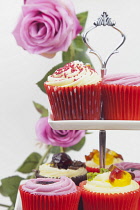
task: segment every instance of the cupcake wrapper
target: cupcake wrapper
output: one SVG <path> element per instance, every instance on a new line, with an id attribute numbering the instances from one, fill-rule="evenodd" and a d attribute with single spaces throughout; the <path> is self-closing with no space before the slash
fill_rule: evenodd
<path id="1" fill-rule="evenodd" d="M 140 181 L 136 181 L 139 185 L 140 185 Z"/>
<path id="2" fill-rule="evenodd" d="M 76 177 L 71 177 L 72 180 L 73 180 L 73 181 L 78 187 L 80 182 L 84 181 L 84 180 L 87 180 L 87 173 L 83 175 L 77 176 Z M 45 177 L 45 176 L 42 176 L 40 175 L 38 170 L 35 173 L 36 178 L 50 178 L 50 177 L 47 177 L 47 176 Z M 59 178 L 59 177 L 53 177 L 53 178 Z M 52 177 L 51 178 L 52 178 Z"/>
<path id="3" fill-rule="evenodd" d="M 101 85 L 100 83 L 96 85 L 86 85 L 78 87 L 61 87 L 44 85 L 49 99 L 52 111 L 53 116 L 53 120 L 96 120 L 100 119 L 100 109 L 101 103 L 100 105 L 101 89 Z"/>
<path id="4" fill-rule="evenodd" d="M 126 193 L 122 194 L 123 193 L 109 194 L 105 194 L 101 193 L 91 192 L 87 190 L 83 187 L 85 185 L 86 181 L 83 182 L 79 184 L 82 190 L 82 194 L 83 204 L 84 210 L 122 210 L 138 210 L 138 204 L 140 196 L 140 189 Z"/>
<path id="5" fill-rule="evenodd" d="M 78 204 L 80 199 L 81 191 L 79 187 L 77 187 L 77 192 L 68 194 L 66 195 L 58 195 L 50 196 L 40 195 L 36 195 L 26 192 L 23 190 L 21 185 L 20 188 L 19 187 L 22 203 L 22 210 L 59 210 L 70 210 L 72 209 L 77 210 L 78 208 Z"/>
<path id="6" fill-rule="evenodd" d="M 98 168 L 94 168 L 86 166 L 86 170 L 89 172 L 95 172 L 99 173 L 100 171 L 100 169 Z"/>
<path id="7" fill-rule="evenodd" d="M 103 116 L 105 120 L 140 120 L 140 86 L 133 86 L 113 85 L 103 85 L 102 87 L 102 91 L 103 109 Z"/>
<path id="8" fill-rule="evenodd" d="M 138 209 L 136 210 L 140 210 L 140 196 L 139 198 L 138 205 Z M 140 181 L 136 181 L 137 182 L 140 186 Z"/>

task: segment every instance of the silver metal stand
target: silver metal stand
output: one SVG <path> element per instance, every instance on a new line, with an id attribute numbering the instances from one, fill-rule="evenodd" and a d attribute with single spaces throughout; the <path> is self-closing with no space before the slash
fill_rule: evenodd
<path id="1" fill-rule="evenodd" d="M 115 26 L 116 23 L 109 18 L 108 14 L 106 12 L 102 12 L 104 13 L 94 22 L 92 27 L 90 27 L 87 31 L 83 33 L 83 40 L 84 42 L 90 50 L 90 54 L 91 53 L 97 56 L 101 64 L 101 77 L 103 80 L 104 75 L 108 72 L 107 71 L 106 67 L 109 59 L 113 54 L 118 53 L 118 49 L 122 46 L 125 41 L 126 38 L 124 34 L 117 28 Z M 121 34 L 122 38 L 122 40 L 116 49 L 107 57 L 105 61 L 103 61 L 102 57 L 92 48 L 89 42 L 88 37 L 87 37 L 89 32 L 98 27 L 100 26 L 109 26 L 116 30 Z M 99 142 L 100 160 L 100 168 L 105 168 L 105 161 L 106 143 L 106 131 L 104 130 L 100 130 L 99 133 Z M 103 118 L 100 119 L 103 120 Z"/>
<path id="2" fill-rule="evenodd" d="M 99 144 L 100 158 L 100 168 L 105 168 L 105 160 L 106 146 L 106 130 L 100 130 L 99 133 Z"/>

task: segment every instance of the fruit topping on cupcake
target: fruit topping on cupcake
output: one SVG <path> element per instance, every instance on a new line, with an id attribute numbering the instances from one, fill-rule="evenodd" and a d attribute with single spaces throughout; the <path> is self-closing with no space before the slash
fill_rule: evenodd
<path id="1" fill-rule="evenodd" d="M 100 176 L 99 176 L 100 174 L 109 173 L 108 175 L 109 175 L 107 180 L 106 181 L 106 182 L 111 184 L 114 187 L 123 187 L 131 184 L 131 180 L 135 177 L 133 173 L 130 173 L 126 171 L 122 170 L 116 166 L 115 165 L 111 165 L 109 169 L 103 169 L 101 168 L 99 173 L 96 172 L 94 173 L 91 172 L 87 174 L 87 180 L 90 181 L 94 180 L 95 178 L 98 182 L 100 180 Z"/>
<path id="2" fill-rule="evenodd" d="M 121 187 L 126 186 L 130 184 L 132 179 L 132 176 L 129 172 L 121 170 L 121 169 L 115 166 L 111 166 L 113 167 L 110 167 L 110 171 L 111 171 L 109 178 L 109 182 L 115 187 Z"/>
<path id="3" fill-rule="evenodd" d="M 118 162 L 122 162 L 123 160 L 123 158 L 121 154 L 119 154 L 112 150 L 108 149 L 106 149 L 106 155 L 105 164 L 107 169 L 110 165 L 111 165 Z M 91 151 L 89 155 L 85 155 L 86 162 L 86 166 L 91 167 L 99 167 L 99 162 L 100 154 L 98 150 L 97 149 L 93 149 L 92 153 Z"/>

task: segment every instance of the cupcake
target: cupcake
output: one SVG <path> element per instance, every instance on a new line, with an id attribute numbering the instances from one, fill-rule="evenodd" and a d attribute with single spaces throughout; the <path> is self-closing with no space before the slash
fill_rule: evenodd
<path id="1" fill-rule="evenodd" d="M 86 168 L 85 163 L 84 163 L 80 161 L 72 161 L 72 160 L 68 154 L 64 153 L 57 153 L 52 156 L 52 159 L 50 163 L 46 163 L 39 166 L 39 170 L 36 173 L 36 177 L 40 177 L 44 178 L 48 177 L 59 178 L 62 176 L 64 176 L 68 177 L 72 179 L 76 185 L 79 185 L 80 182 L 87 179 L 87 172 Z"/>
<path id="2" fill-rule="evenodd" d="M 116 167 L 112 167 L 114 168 L 110 171 L 102 173 L 89 173 L 89 175 L 88 180 L 81 183 L 80 184 L 83 202 L 84 210 L 115 210 L 137 210 L 138 208 L 138 203 L 140 195 L 140 191 L 139 184 L 133 180 L 131 174 Z"/>
<path id="3" fill-rule="evenodd" d="M 29 180 L 24 184 L 19 187 L 22 203 L 22 210 L 61 210 L 72 209 L 77 210 L 78 208 L 78 204 L 80 199 L 80 195 L 81 193 L 79 187 L 76 186 L 72 180 L 64 176 L 59 179 L 49 178 L 43 179 L 45 178 L 31 179 Z"/>
<path id="4" fill-rule="evenodd" d="M 98 150 L 97 149 L 93 149 L 93 150 L 89 155 L 85 155 L 86 162 L 85 165 L 86 163 L 86 168 L 88 172 L 98 172 L 100 171 L 99 166 L 99 160 L 100 154 Z M 119 154 L 112 150 L 108 149 L 106 149 L 106 155 L 105 164 L 105 168 L 109 168 L 112 164 L 119 163 L 123 161 L 123 159 L 122 155 Z"/>
<path id="5" fill-rule="evenodd" d="M 101 84 L 101 78 L 89 64 L 83 64 L 83 62 L 78 61 L 74 61 L 67 64 L 63 67 L 58 69 L 50 76 L 48 76 L 48 80 L 44 84 L 45 89 L 48 95 L 49 100 L 52 112 L 52 116 L 53 120 L 100 120 L 100 106 Z"/>
<path id="6" fill-rule="evenodd" d="M 123 162 L 121 163 L 114 164 L 121 169 L 129 172 L 134 174 L 135 175 L 134 180 L 138 183 L 139 183 L 140 186 L 140 163 L 127 162 Z"/>
<path id="7" fill-rule="evenodd" d="M 140 120 L 140 108 L 139 110 L 140 104 L 140 74 L 118 74 L 114 75 L 106 75 L 103 80 L 102 91 L 103 111 L 103 118 L 106 120 Z"/>

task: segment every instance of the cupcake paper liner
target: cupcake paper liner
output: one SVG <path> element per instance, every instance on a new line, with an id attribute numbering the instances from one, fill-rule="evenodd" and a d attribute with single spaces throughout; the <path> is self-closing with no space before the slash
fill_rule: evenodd
<path id="1" fill-rule="evenodd" d="M 79 183 L 83 182 L 81 181 L 87 180 L 87 172 L 86 174 L 77 176 L 75 177 L 71 177 L 71 178 L 76 185 L 79 186 Z M 41 176 L 38 170 L 35 172 L 36 179 L 37 178 L 60 178 L 58 177 L 53 177 L 45 176 Z M 69 176 L 69 178 L 70 178 L 70 177 Z"/>
<path id="2" fill-rule="evenodd" d="M 99 173 L 100 171 L 100 169 L 98 168 L 94 168 L 86 166 L 86 170 L 89 172 L 95 172 Z"/>
<path id="3" fill-rule="evenodd" d="M 100 105 L 101 101 L 100 99 L 101 95 L 101 85 L 100 83 L 96 85 L 86 85 L 77 87 L 65 87 L 49 86 L 45 84 L 44 84 L 46 91 L 47 92 L 51 107 L 53 116 L 53 120 L 99 120 L 100 118 L 100 113 L 101 107 L 100 109 L 101 103 Z"/>
<path id="4" fill-rule="evenodd" d="M 106 194 L 102 193 L 91 192 L 87 190 L 83 187 L 86 183 L 86 181 L 83 182 L 79 184 L 82 190 L 82 192 L 83 206 L 84 210 L 121 210 L 138 210 L 138 204 L 140 196 L 140 189 L 133 191 L 125 193 Z"/>
<path id="5" fill-rule="evenodd" d="M 25 192 L 22 188 L 22 184 L 19 188 L 22 202 L 22 210 L 59 210 L 77 210 L 78 208 L 79 201 L 80 199 L 81 191 L 79 187 L 77 187 L 77 192 L 72 193 L 65 195 L 56 195 L 52 196 L 42 195 L 38 195 L 32 194 L 28 192 Z"/>
<path id="6" fill-rule="evenodd" d="M 105 120 L 140 120 L 140 86 L 131 86 L 125 85 L 127 86 L 119 85 L 102 85 L 102 90 L 103 110 L 103 116 Z"/>
<path id="7" fill-rule="evenodd" d="M 139 198 L 138 205 L 138 209 L 136 210 L 140 210 L 140 196 Z M 136 181 L 137 182 L 140 186 L 140 181 Z"/>

